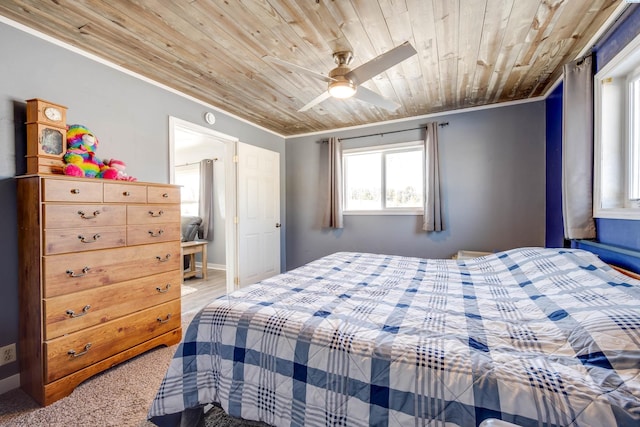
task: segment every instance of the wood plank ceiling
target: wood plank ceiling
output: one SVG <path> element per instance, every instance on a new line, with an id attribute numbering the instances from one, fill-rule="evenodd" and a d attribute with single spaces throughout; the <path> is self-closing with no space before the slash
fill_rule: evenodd
<path id="1" fill-rule="evenodd" d="M 285 136 L 300 134 L 540 96 L 550 88 L 561 74 L 563 64 L 575 58 L 622 0 L 192 0 L 164 0 L 3 0 L 0 4 L 0 14 L 6 17 Z M 297 112 L 300 108 L 326 90 L 326 83 L 307 75 L 294 72 L 262 58 L 272 56 L 326 75 L 334 66 L 332 52 L 351 49 L 354 55 L 352 69 L 369 60 L 408 40 L 419 53 L 365 83 L 366 87 L 400 104 L 400 109 L 391 112 L 356 99 L 339 100 L 331 98 L 303 113 Z"/>

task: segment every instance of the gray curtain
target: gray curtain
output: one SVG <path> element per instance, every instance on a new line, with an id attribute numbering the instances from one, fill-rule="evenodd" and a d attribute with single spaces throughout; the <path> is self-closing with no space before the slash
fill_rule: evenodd
<path id="1" fill-rule="evenodd" d="M 564 229 L 565 239 L 572 239 L 595 238 L 596 234 L 595 223 L 592 216 L 593 210 L 592 178 L 593 158 L 593 70 L 592 55 L 564 65 L 563 73 L 563 129 L 562 152 L 562 194 Z"/>
<path id="2" fill-rule="evenodd" d="M 442 212 L 443 208 L 441 200 L 441 186 L 439 170 L 438 128 L 437 122 L 427 123 L 424 142 L 424 152 L 423 156 L 425 181 L 423 194 L 424 206 L 423 231 L 443 231 L 445 228 Z"/>
<path id="3" fill-rule="evenodd" d="M 333 137 L 328 140 L 327 157 L 327 174 L 328 172 L 326 192 L 327 192 L 325 210 L 322 222 L 322 227 L 327 228 L 343 228 L 343 208 L 342 185 L 342 145 L 338 138 Z"/>
<path id="4" fill-rule="evenodd" d="M 212 241 L 214 237 L 213 231 L 214 193 L 214 172 L 213 167 L 214 161 L 211 159 L 205 159 L 200 161 L 199 212 L 199 216 L 203 219 L 198 233 L 198 237 L 208 241 Z"/>

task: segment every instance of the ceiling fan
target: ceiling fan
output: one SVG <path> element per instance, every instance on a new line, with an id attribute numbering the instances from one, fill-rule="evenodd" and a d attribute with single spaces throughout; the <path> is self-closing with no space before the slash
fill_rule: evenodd
<path id="1" fill-rule="evenodd" d="M 409 41 L 402 44 L 351 70 L 349 66 L 353 58 L 352 51 L 340 51 L 332 54 L 337 67 L 330 71 L 328 76 L 274 57 L 266 56 L 263 59 L 306 74 L 329 83 L 327 90 L 297 111 L 303 112 L 331 97 L 342 98 L 354 97 L 382 108 L 393 111 L 397 109 L 400 105 L 360 85 L 365 82 L 417 53 Z"/>

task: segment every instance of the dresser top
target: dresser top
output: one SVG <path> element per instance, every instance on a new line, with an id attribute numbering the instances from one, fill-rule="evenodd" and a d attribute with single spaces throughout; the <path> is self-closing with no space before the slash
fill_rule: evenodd
<path id="1" fill-rule="evenodd" d="M 110 180 L 112 179 L 94 178 L 78 177 L 54 174 L 26 174 L 14 177 L 17 179 L 32 178 L 37 177 L 42 179 L 53 180 L 78 181 L 83 182 L 93 182 L 110 183 L 130 185 L 156 186 L 169 187 L 182 187 L 179 185 L 173 184 L 138 181 Z"/>

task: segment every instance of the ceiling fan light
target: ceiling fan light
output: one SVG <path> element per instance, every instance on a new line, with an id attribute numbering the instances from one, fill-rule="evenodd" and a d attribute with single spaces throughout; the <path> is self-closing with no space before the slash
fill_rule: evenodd
<path id="1" fill-rule="evenodd" d="M 330 83 L 328 89 L 329 94 L 333 97 L 343 99 L 351 97 L 356 93 L 356 87 L 351 81 L 345 80 L 343 81 L 335 81 Z"/>

